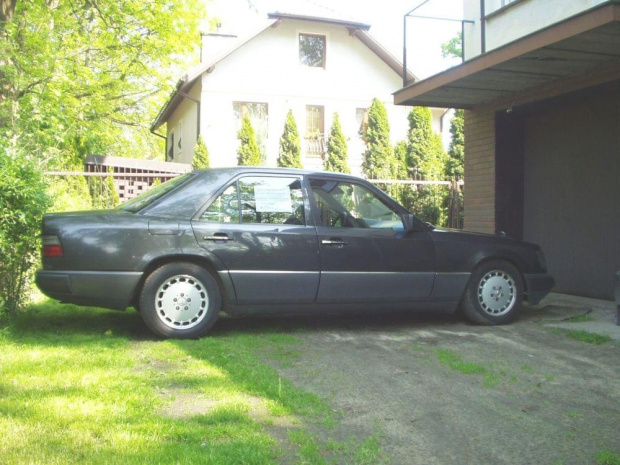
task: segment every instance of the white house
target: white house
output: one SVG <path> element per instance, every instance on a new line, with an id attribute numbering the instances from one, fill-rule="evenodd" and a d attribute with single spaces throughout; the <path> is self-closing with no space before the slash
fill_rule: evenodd
<path id="1" fill-rule="evenodd" d="M 366 149 L 361 135 L 372 98 L 378 98 L 387 108 L 393 143 L 405 139 L 408 127 L 407 114 L 411 108 L 394 105 L 392 94 L 402 84 L 402 64 L 368 34 L 370 25 L 335 17 L 333 11 L 310 5 L 312 9 L 299 13 L 271 13 L 251 30 L 239 35 L 221 32 L 204 36 L 202 64 L 182 79 L 172 97 L 162 109 L 152 127 L 155 132 L 166 123 L 166 157 L 170 162 L 191 163 L 197 138 L 202 135 L 209 150 L 212 167 L 236 165 L 237 135 L 243 115 L 249 112 L 264 158 L 263 165 L 275 167 L 287 112 L 292 109 L 302 141 L 302 159 L 305 169 L 321 169 L 325 150 L 325 140 L 336 112 L 348 142 L 349 164 L 353 173 L 361 174 L 362 153 Z M 433 109 L 437 131 L 448 129 L 442 120 L 447 112 L 443 109 Z"/>

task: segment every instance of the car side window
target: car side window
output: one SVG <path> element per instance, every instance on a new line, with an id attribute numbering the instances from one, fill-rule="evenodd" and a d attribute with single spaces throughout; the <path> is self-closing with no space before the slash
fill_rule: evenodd
<path id="1" fill-rule="evenodd" d="M 310 183 L 314 199 L 317 205 L 320 225 L 330 227 L 372 228 L 379 229 L 404 229 L 401 217 L 398 213 L 380 199 L 375 193 L 360 185 L 355 183 L 326 180 L 312 179 Z"/>
<path id="2" fill-rule="evenodd" d="M 210 205 L 200 218 L 203 221 L 227 223 L 250 223 L 305 225 L 303 197 L 300 178 L 294 177 L 272 177 L 253 176 L 241 178 L 231 185 Z"/>
<path id="3" fill-rule="evenodd" d="M 202 215 L 200 219 L 202 221 L 225 223 L 239 223 L 239 201 L 237 191 L 237 183 L 235 182 L 226 188 L 223 193 L 219 195 L 217 199 L 212 203 Z"/>

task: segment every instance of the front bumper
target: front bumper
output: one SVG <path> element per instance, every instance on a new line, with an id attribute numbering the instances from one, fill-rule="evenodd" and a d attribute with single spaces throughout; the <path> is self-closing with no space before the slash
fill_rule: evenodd
<path id="1" fill-rule="evenodd" d="M 117 310 L 125 310 L 133 298 L 138 285 L 142 277 L 143 272 L 101 272 L 79 271 L 57 271 L 39 270 L 36 276 L 36 283 L 39 289 L 46 295 L 51 298 L 65 303 L 106 308 Z"/>
<path id="2" fill-rule="evenodd" d="M 553 276 L 546 274 L 524 274 L 524 278 L 526 287 L 526 293 L 528 302 L 532 305 L 538 304 L 551 290 L 556 285 Z"/>

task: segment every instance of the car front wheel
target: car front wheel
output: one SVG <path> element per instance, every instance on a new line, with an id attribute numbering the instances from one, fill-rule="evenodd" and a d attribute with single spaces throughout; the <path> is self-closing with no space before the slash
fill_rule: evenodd
<path id="1" fill-rule="evenodd" d="M 178 262 L 165 265 L 157 269 L 147 277 L 140 295 L 140 307 L 142 317 L 148 327 L 157 335 L 168 338 L 184 339 L 201 337 L 212 327 L 217 319 L 221 304 L 221 296 L 218 285 L 213 276 L 205 269 L 195 264 Z"/>
<path id="2" fill-rule="evenodd" d="M 505 324 L 510 322 L 515 318 L 517 310 L 521 304 L 523 296 L 523 281 L 519 272 L 512 264 L 499 260 L 492 260 L 484 263 L 477 267 L 472 275 L 464 296 L 461 307 L 464 315 L 467 319 L 476 324 L 491 325 Z"/>

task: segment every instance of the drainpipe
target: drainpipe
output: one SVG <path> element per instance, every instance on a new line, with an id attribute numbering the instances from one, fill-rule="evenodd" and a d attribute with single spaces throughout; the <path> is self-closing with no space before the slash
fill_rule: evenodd
<path id="1" fill-rule="evenodd" d="M 178 93 L 182 96 L 189 99 L 197 104 L 197 138 L 200 136 L 200 122 L 201 104 L 200 100 L 197 99 L 184 92 L 179 90 Z"/>
<path id="2" fill-rule="evenodd" d="M 485 0 L 480 0 L 480 6 L 481 16 L 480 20 L 481 40 L 481 54 L 484 54 L 486 51 L 486 37 L 485 30 L 486 22 L 485 15 L 486 17 L 485 10 Z"/>
<path id="3" fill-rule="evenodd" d="M 165 143 L 164 148 L 164 161 L 166 161 L 167 157 L 167 143 L 168 139 L 167 136 L 165 136 L 156 132 L 155 131 L 151 126 L 150 132 L 154 135 L 164 139 Z"/>

